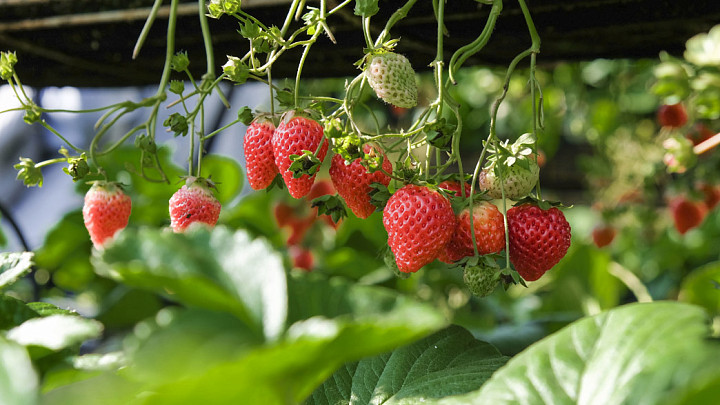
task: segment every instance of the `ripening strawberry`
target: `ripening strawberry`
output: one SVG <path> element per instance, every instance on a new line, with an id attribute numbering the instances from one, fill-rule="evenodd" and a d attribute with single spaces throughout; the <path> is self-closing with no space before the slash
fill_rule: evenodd
<path id="1" fill-rule="evenodd" d="M 208 179 L 189 177 L 186 184 L 182 188 L 175 192 L 169 201 L 169 210 L 171 221 L 171 226 L 174 232 L 179 233 L 185 231 L 188 226 L 193 223 L 202 223 L 214 228 L 218 220 L 221 208 L 221 204 L 215 197 L 210 189 L 215 187 Z"/>
<path id="2" fill-rule="evenodd" d="M 322 141 L 322 145 L 317 155 L 318 160 L 323 161 L 326 155 L 328 147 L 323 135 L 323 127 L 312 119 L 300 116 L 295 116 L 289 120 L 281 122 L 275 131 L 272 138 L 272 144 L 275 163 L 286 185 L 291 196 L 298 199 L 304 197 L 310 190 L 315 180 L 315 175 L 309 176 L 305 173 L 299 178 L 294 178 L 292 172 L 288 169 L 292 162 L 289 157 L 293 155 L 302 155 L 304 150 L 315 152 Z"/>
<path id="3" fill-rule="evenodd" d="M 679 196 L 670 200 L 669 205 L 675 227 L 680 234 L 684 234 L 691 229 L 700 225 L 703 221 L 707 213 L 707 209 L 704 203 L 694 201 L 690 200 L 683 196 Z"/>
<path id="4" fill-rule="evenodd" d="M 289 246 L 289 252 L 292 262 L 292 266 L 306 271 L 312 271 L 314 264 L 314 259 L 311 251 L 306 248 L 297 245 Z"/>
<path id="5" fill-rule="evenodd" d="M 243 144 L 247 175 L 250 186 L 255 190 L 261 190 L 267 188 L 271 184 L 278 172 L 274 158 L 273 149 L 271 141 L 275 128 L 271 121 L 261 119 L 253 122 L 248 127 L 245 134 Z"/>
<path id="6" fill-rule="evenodd" d="M 87 192 L 84 199 L 83 213 L 84 223 L 88 231 L 95 248 L 100 248 L 119 231 L 123 229 L 127 226 L 131 212 L 131 199 L 122 190 L 119 185 L 115 183 L 98 181 L 94 183 L 92 187 Z"/>
<path id="7" fill-rule="evenodd" d="M 452 236 L 456 220 L 449 200 L 438 192 L 422 186 L 409 184 L 396 191 L 389 199 L 383 213 L 383 224 L 388 233 L 388 244 L 395 257 L 398 268 L 403 273 L 415 272 L 436 258 Z"/>
<path id="8" fill-rule="evenodd" d="M 465 267 L 463 274 L 463 278 L 464 282 L 472 294 L 479 297 L 485 297 L 491 294 L 495 289 L 500 279 L 500 272 L 496 269 L 481 262 L 475 266 Z"/>
<path id="9" fill-rule="evenodd" d="M 509 254 L 510 260 L 520 275 L 527 281 L 534 281 L 538 279 L 547 271 L 557 264 L 566 254 L 571 242 L 571 229 L 563 213 L 555 207 L 545 210 L 533 204 L 526 203 L 510 208 L 507 213 L 509 236 Z"/>
<path id="10" fill-rule="evenodd" d="M 687 123 L 688 119 L 687 113 L 683 105 L 679 103 L 675 104 L 669 105 L 662 105 L 657 112 L 657 119 L 660 125 L 664 127 L 675 128 L 679 128 L 683 126 Z"/>
<path id="11" fill-rule="evenodd" d="M 356 216 L 364 219 L 370 216 L 377 208 L 372 204 L 369 193 L 372 189 L 370 185 L 373 183 L 380 183 L 387 186 L 391 180 L 389 176 L 379 170 L 372 173 L 369 173 L 367 168 L 361 164 L 362 160 L 358 158 L 348 165 L 342 155 L 336 154 L 332 159 L 331 165 L 329 171 L 331 179 L 340 196 L 344 199 L 347 205 Z M 388 159 L 383 155 L 382 169 L 388 173 L 392 174 L 392 165 Z M 363 150 L 366 154 L 371 153 L 381 153 L 383 152 L 375 150 L 372 146 L 365 144 Z"/>
<path id="12" fill-rule="evenodd" d="M 482 255 L 497 253 L 505 248 L 505 238 L 504 219 L 502 214 L 495 205 L 487 201 L 476 202 L 473 208 L 473 225 L 478 253 Z M 470 222 L 470 210 L 466 207 L 457 217 L 457 223 L 452 238 L 441 252 L 437 259 L 446 263 L 452 263 L 465 257 L 474 255 Z"/>
<path id="13" fill-rule="evenodd" d="M 527 159 L 528 164 L 528 168 L 523 167 L 517 163 L 511 166 L 504 166 L 505 173 L 503 174 L 504 184 L 500 179 L 493 169 L 494 166 L 481 172 L 478 177 L 479 186 L 480 190 L 485 191 L 490 198 L 498 199 L 502 197 L 501 183 L 503 183 L 505 197 L 513 200 L 517 200 L 526 196 L 531 192 L 536 185 L 539 177 L 539 167 L 535 159 Z"/>
<path id="14" fill-rule="evenodd" d="M 703 183 L 697 187 L 702 193 L 704 197 L 704 203 L 708 211 L 713 210 L 720 202 L 720 185 L 712 185 L 707 183 Z"/>
<path id="15" fill-rule="evenodd" d="M 290 224 L 295 217 L 294 208 L 283 202 L 279 202 L 274 208 L 273 213 L 278 226 L 281 228 L 285 226 Z"/>
<path id="16" fill-rule="evenodd" d="M 613 226 L 606 224 L 599 224 L 593 228 L 591 235 L 594 243 L 598 248 L 604 247 L 610 244 L 614 239 L 616 235 L 617 231 Z"/>
<path id="17" fill-rule="evenodd" d="M 377 96 L 386 102 L 395 106 L 405 108 L 410 108 L 416 106 L 418 92 L 415 77 L 415 73 L 409 61 L 405 56 L 392 52 L 386 52 L 370 56 L 367 65 L 365 72 L 368 82 L 375 92 Z"/>

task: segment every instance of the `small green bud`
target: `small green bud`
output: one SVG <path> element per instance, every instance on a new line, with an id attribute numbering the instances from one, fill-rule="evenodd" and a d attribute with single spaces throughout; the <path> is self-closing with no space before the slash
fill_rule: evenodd
<path id="1" fill-rule="evenodd" d="M 172 56 L 170 65 L 171 69 L 172 69 L 178 72 L 184 72 L 188 67 L 190 62 L 186 51 L 180 51 Z"/>
<path id="2" fill-rule="evenodd" d="M 184 92 L 184 82 L 176 80 L 172 80 L 170 83 L 170 92 L 180 95 Z"/>
<path id="3" fill-rule="evenodd" d="M 27 124 L 31 125 L 41 120 L 41 115 L 42 115 L 40 111 L 38 111 L 37 106 L 33 105 L 33 106 L 27 109 L 25 115 L 23 119 Z"/>
<path id="4" fill-rule="evenodd" d="M 86 155 L 84 152 L 81 156 L 68 159 L 69 166 L 67 168 L 63 168 L 63 170 L 66 174 L 70 175 L 75 182 L 82 179 L 89 174 L 90 170 L 86 160 Z"/>
<path id="5" fill-rule="evenodd" d="M 245 82 L 249 76 L 249 69 L 247 65 L 238 58 L 232 56 L 228 56 L 228 61 L 223 67 L 223 71 L 226 75 L 228 79 L 238 84 L 241 84 Z"/>
<path id="6" fill-rule="evenodd" d="M 189 129 L 187 119 L 183 116 L 178 113 L 172 113 L 163 123 L 164 127 L 169 127 L 170 130 L 175 133 L 175 136 L 180 136 L 178 135 L 186 136 Z"/>
<path id="7" fill-rule="evenodd" d="M 250 108 L 246 106 L 245 106 L 238 110 L 237 118 L 243 123 L 243 124 L 248 125 L 251 123 L 254 117 Z"/>
<path id="8" fill-rule="evenodd" d="M 15 52 L 0 52 L 0 78 L 3 80 L 8 80 L 13 77 L 14 71 L 14 66 L 18 60 Z"/>
<path id="9" fill-rule="evenodd" d="M 42 187 L 43 181 L 43 176 L 41 171 L 32 160 L 32 159 L 20 157 L 20 163 L 13 166 L 18 171 L 17 180 L 23 180 L 23 183 L 28 187 L 37 186 Z"/>

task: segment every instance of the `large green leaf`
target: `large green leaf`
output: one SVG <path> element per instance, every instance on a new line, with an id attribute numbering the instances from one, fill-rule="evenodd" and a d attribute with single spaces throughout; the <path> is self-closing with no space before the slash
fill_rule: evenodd
<path id="1" fill-rule="evenodd" d="M 31 405 L 36 403 L 37 389 L 38 379 L 26 350 L 22 347 L 6 340 L 0 335 L 0 403 L 11 405 Z"/>
<path id="2" fill-rule="evenodd" d="M 228 157 L 217 155 L 205 155 L 202 161 L 202 177 L 210 178 L 217 184 L 217 190 L 216 195 L 219 201 L 224 205 L 230 203 L 239 193 L 242 189 L 244 177 L 241 167 L 236 160 Z"/>
<path id="3" fill-rule="evenodd" d="M 102 402 L 108 392 L 116 393 L 113 403 L 175 404 L 206 403 L 281 404 L 301 402 L 344 363 L 383 353 L 421 338 L 445 326 L 446 322 L 439 312 L 429 306 L 413 302 L 407 298 L 382 288 L 356 287 L 339 280 L 328 281 L 312 275 L 298 275 L 288 286 L 299 291 L 290 302 L 294 305 L 305 291 L 318 295 L 313 304 L 292 312 L 294 322 L 277 341 L 263 343 L 255 334 L 250 334 L 241 321 L 226 313 L 195 309 L 161 311 L 153 321 L 143 322 L 135 328 L 136 337 L 128 340 L 129 363 L 120 373 L 124 378 L 118 380 L 109 374 L 92 378 L 96 385 L 87 380 L 54 389 L 44 396 L 44 404 L 92 404 Z M 330 308 L 333 304 L 338 308 L 323 310 L 311 317 L 299 318 L 317 308 Z M 100 384 L 104 390 L 96 389 Z"/>
<path id="4" fill-rule="evenodd" d="M 286 280 L 281 258 L 261 239 L 252 239 L 243 231 L 234 232 L 224 227 L 216 227 L 211 230 L 200 227 L 183 234 L 179 234 L 153 229 L 125 229 L 111 245 L 102 251 L 96 251 L 93 261 L 99 274 L 116 279 L 130 286 L 154 290 L 160 293 L 169 293 L 171 298 L 187 304 L 233 313 L 270 339 L 276 338 L 284 328 L 287 309 Z"/>
<path id="5" fill-rule="evenodd" d="M 474 339 L 468 331 L 458 326 L 452 326 L 414 343 L 383 354 L 345 365 L 312 394 L 307 403 L 335 405 L 348 404 L 414 404 L 423 402 L 429 399 L 462 394 L 478 389 L 493 373 L 507 361 L 492 345 Z"/>
<path id="6" fill-rule="evenodd" d="M 33 252 L 21 252 L 19 253 L 0 253 L 0 289 L 12 284 L 18 279 L 30 271 L 33 264 Z"/>
<path id="7" fill-rule="evenodd" d="M 7 338 L 25 346 L 40 346 L 55 351 L 61 350 L 74 345 L 79 344 L 88 339 L 98 337 L 102 331 L 102 324 L 94 320 L 72 315 L 66 315 L 56 314 L 41 318 L 35 318 L 27 320 L 20 325 L 8 331 Z"/>
<path id="8" fill-rule="evenodd" d="M 39 316 L 37 312 L 30 308 L 22 301 L 10 296 L 0 294 L 0 330 L 9 329 L 18 325 L 29 319 L 34 318 Z"/>
<path id="9" fill-rule="evenodd" d="M 466 395 L 446 398 L 439 404 L 604 404 L 659 404 L 683 391 L 699 375 L 706 377 L 709 364 L 714 364 L 715 373 L 720 372 L 716 366 L 720 361 L 720 350 L 706 340 L 709 333 L 706 314 L 699 307 L 673 302 L 658 302 L 647 304 L 634 304 L 621 307 L 576 322 L 532 346 L 511 360 L 491 377 L 480 390 Z"/>
<path id="10" fill-rule="evenodd" d="M 680 296 L 683 301 L 702 306 L 708 310 L 715 314 L 720 314 L 720 261 L 715 261 L 695 270 L 684 279 L 681 288 Z"/>

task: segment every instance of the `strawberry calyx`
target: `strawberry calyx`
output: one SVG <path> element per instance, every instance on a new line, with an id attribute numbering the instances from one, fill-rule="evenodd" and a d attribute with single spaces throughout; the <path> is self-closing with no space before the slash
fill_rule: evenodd
<path id="1" fill-rule="evenodd" d="M 515 206 L 519 206 L 525 204 L 531 204 L 537 206 L 543 210 L 547 210 L 554 207 L 557 208 L 572 208 L 574 205 L 566 205 L 559 201 L 556 201 L 540 199 L 534 196 L 530 195 L 516 201 Z"/>

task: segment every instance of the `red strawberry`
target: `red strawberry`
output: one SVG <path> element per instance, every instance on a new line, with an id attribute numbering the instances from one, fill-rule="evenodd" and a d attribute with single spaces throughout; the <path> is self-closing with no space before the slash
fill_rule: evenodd
<path id="1" fill-rule="evenodd" d="M 438 184 L 438 188 L 445 189 L 443 190 L 451 191 L 455 192 L 455 196 L 462 196 L 462 192 L 460 182 L 453 180 L 446 180 Z M 470 194 L 471 185 L 466 182 L 464 187 L 465 193 L 464 197 L 468 197 Z"/>
<path id="2" fill-rule="evenodd" d="M 390 197 L 383 213 L 383 224 L 388 233 L 388 243 L 395 256 L 397 265 L 399 270 L 406 273 L 415 272 L 435 259 L 449 241 L 452 236 L 456 220 L 450 202 L 438 192 L 425 187 L 409 184 L 398 190 Z"/>
<path id="3" fill-rule="evenodd" d="M 96 248 L 101 248 L 108 240 L 114 236 L 116 232 L 123 229 L 127 226 L 131 212 L 131 200 L 116 183 L 104 182 L 95 182 L 86 194 L 84 199 L 83 214 L 84 222 L 93 243 Z"/>
<path id="4" fill-rule="evenodd" d="M 554 207 L 547 210 L 542 209 L 536 205 L 526 203 L 511 208 L 507 213 L 509 236 L 509 254 L 511 262 L 520 275 L 527 281 L 534 281 L 540 278 L 546 271 L 550 269 L 564 257 L 570 245 L 571 237 L 571 229 L 563 213 L 558 209 Z"/>
<path id="5" fill-rule="evenodd" d="M 298 245 L 302 241 L 306 234 L 309 229 L 311 228 L 315 221 L 315 215 L 310 215 L 305 218 L 299 218 L 292 220 L 289 224 L 291 229 L 291 233 L 287 241 L 287 245 L 292 246 Z"/>
<path id="6" fill-rule="evenodd" d="M 613 241 L 615 237 L 617 232 L 615 228 L 607 224 L 598 224 L 592 231 L 592 237 L 593 241 L 598 248 L 601 248 L 608 245 Z"/>
<path id="7" fill-rule="evenodd" d="M 692 201 L 683 196 L 679 196 L 670 200 L 669 206 L 673 219 L 675 227 L 680 234 L 684 234 L 689 230 L 700 225 L 703 221 L 707 213 L 707 209 L 703 203 Z"/>
<path id="8" fill-rule="evenodd" d="M 277 223 L 279 227 L 283 227 L 290 224 L 293 219 L 295 215 L 293 207 L 285 203 L 279 202 L 275 207 L 273 212 Z"/>
<path id="9" fill-rule="evenodd" d="M 259 190 L 267 188 L 271 184 L 278 172 L 273 153 L 273 149 L 271 141 L 275 128 L 272 122 L 265 120 L 253 121 L 245 133 L 243 146 L 246 163 L 246 167 L 248 179 L 251 187 L 255 190 Z"/>
<path id="10" fill-rule="evenodd" d="M 307 249 L 300 246 L 290 246 L 289 251 L 290 256 L 292 261 L 292 267 L 302 269 L 308 271 L 312 271 L 314 264 L 314 259 L 311 251 Z"/>
<path id="11" fill-rule="evenodd" d="M 686 111 L 682 104 L 678 103 L 679 104 L 663 105 L 657 110 L 657 119 L 660 125 L 664 127 L 677 128 L 682 127 L 687 122 L 688 118 Z"/>
<path id="12" fill-rule="evenodd" d="M 704 197 L 704 202 L 708 212 L 715 208 L 720 201 L 720 186 L 716 185 L 712 185 L 705 183 L 698 186 L 699 190 L 703 193 Z"/>
<path id="13" fill-rule="evenodd" d="M 282 121 L 272 136 L 272 143 L 275 163 L 291 195 L 295 198 L 302 198 L 310 191 L 315 179 L 315 175 L 309 176 L 305 174 L 296 179 L 288 169 L 291 164 L 290 155 L 302 155 L 304 150 L 315 152 L 322 141 L 322 146 L 316 157 L 321 161 L 325 159 L 328 145 L 324 139 L 322 126 L 312 119 L 300 116 L 295 116 L 286 122 Z"/>
<path id="14" fill-rule="evenodd" d="M 358 158 L 348 165 L 343 157 L 337 154 L 332 159 L 331 166 L 329 170 L 331 179 L 340 196 L 344 199 L 347 205 L 357 217 L 365 219 L 370 216 L 377 208 L 372 204 L 368 193 L 372 190 L 370 184 L 376 182 L 387 186 L 391 178 L 381 171 L 377 171 L 373 173 L 369 173 L 366 167 L 361 164 L 361 159 Z M 392 165 L 388 159 L 383 155 L 382 169 L 388 173 L 392 173 Z M 362 148 L 366 154 L 375 153 L 383 154 L 367 144 Z"/>
<path id="15" fill-rule="evenodd" d="M 505 245 L 504 219 L 502 214 L 494 204 L 482 200 L 473 207 L 474 232 L 479 255 L 497 253 L 504 249 Z M 475 255 L 472 243 L 469 208 L 465 208 L 457 218 L 457 224 L 453 236 L 450 241 L 441 252 L 438 259 L 446 263 L 452 263 L 465 257 Z"/>
<path id="16" fill-rule="evenodd" d="M 208 179 L 189 177 L 186 184 L 180 189 L 174 193 L 169 202 L 169 208 L 172 230 L 177 233 L 185 231 L 190 224 L 198 222 L 206 224 L 212 227 L 217 223 L 221 209 L 221 205 L 210 190 L 214 186 Z"/>

